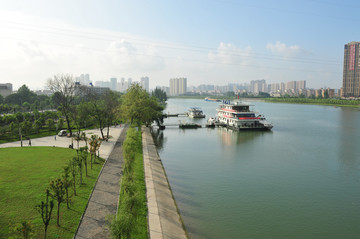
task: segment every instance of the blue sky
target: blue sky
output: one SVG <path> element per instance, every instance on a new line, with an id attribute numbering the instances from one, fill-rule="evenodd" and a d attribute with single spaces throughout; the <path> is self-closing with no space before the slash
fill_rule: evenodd
<path id="1" fill-rule="evenodd" d="M 352 1 L 318 0 L 286 1 L 199 0 L 137 1 L 82 1 L 13 0 L 1 1 L 0 20 L 0 82 L 12 82 L 15 89 L 25 83 L 33 89 L 43 88 L 47 79 L 58 73 L 69 73 L 75 76 L 89 72 L 92 81 L 107 80 L 111 77 L 124 77 L 139 80 L 141 76 L 150 76 L 150 87 L 169 84 L 169 79 L 175 77 L 188 77 L 188 85 L 211 84 L 244 83 L 263 78 L 269 83 L 296 80 L 307 80 L 307 87 L 316 88 L 325 87 L 340 88 L 342 83 L 343 48 L 346 43 L 360 40 L 359 21 L 360 2 Z"/>

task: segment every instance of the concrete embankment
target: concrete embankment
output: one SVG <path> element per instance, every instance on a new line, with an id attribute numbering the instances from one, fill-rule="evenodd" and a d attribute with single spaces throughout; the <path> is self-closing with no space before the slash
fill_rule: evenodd
<path id="1" fill-rule="evenodd" d="M 187 234 L 185 230 L 179 213 L 164 169 L 160 158 L 158 154 L 152 137 L 149 128 L 142 127 L 142 138 L 143 148 L 144 166 L 146 186 L 147 196 L 149 233 L 150 239 L 175 238 L 188 238 Z"/>

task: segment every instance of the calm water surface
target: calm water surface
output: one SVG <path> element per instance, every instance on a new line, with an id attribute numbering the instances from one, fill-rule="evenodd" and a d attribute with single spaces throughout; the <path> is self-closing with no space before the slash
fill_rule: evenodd
<path id="1" fill-rule="evenodd" d="M 273 132 L 238 132 L 222 128 L 182 130 L 175 127 L 168 127 L 157 135 L 159 152 L 175 197 L 186 227 L 192 238 L 236 238 L 253 239 L 326 238 L 360 238 L 360 109 L 321 106 L 251 102 L 254 106 L 254 110 L 265 115 L 268 120 L 274 124 Z M 202 108 L 207 117 L 215 116 L 218 103 L 199 100 L 169 99 L 166 111 L 172 113 L 186 112 L 189 107 L 197 106 Z M 167 119 L 165 124 L 179 123 L 179 120 L 206 124 L 206 119 L 194 120 L 181 117 Z"/>

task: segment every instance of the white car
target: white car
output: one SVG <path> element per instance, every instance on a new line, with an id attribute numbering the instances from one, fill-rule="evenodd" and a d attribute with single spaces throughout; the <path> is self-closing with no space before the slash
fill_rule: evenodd
<path id="1" fill-rule="evenodd" d="M 67 136 L 67 131 L 65 130 L 60 130 L 60 133 L 59 131 L 58 136 Z"/>

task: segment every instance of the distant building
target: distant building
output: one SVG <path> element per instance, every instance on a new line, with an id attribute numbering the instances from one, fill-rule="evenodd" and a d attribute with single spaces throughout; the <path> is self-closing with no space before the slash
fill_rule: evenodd
<path id="1" fill-rule="evenodd" d="M 296 89 L 301 90 L 299 89 L 305 90 L 306 88 L 306 81 L 304 80 L 300 81 L 296 81 Z"/>
<path id="2" fill-rule="evenodd" d="M 113 91 L 117 90 L 117 78 L 110 78 L 110 89 Z"/>
<path id="3" fill-rule="evenodd" d="M 267 85 L 265 80 L 254 80 L 250 82 L 250 84 L 249 91 L 255 93 L 253 94 L 258 94 L 260 92 L 267 92 Z"/>
<path id="4" fill-rule="evenodd" d="M 4 83 L 6 84 L 0 83 L 0 96 L 1 94 L 4 98 L 9 95 L 13 93 L 13 88 L 11 83 Z"/>
<path id="5" fill-rule="evenodd" d="M 88 74 L 82 74 L 78 77 L 75 77 L 75 81 L 80 83 L 82 85 L 90 85 L 90 75 Z"/>
<path id="6" fill-rule="evenodd" d="M 349 43 L 344 46 L 344 59 L 343 74 L 343 78 L 342 97 L 346 97 L 344 98 L 351 97 L 360 97 L 360 42 L 354 42 L 354 41 Z"/>
<path id="7" fill-rule="evenodd" d="M 148 92 L 149 92 L 149 77 L 141 77 L 140 84 L 143 88 L 144 89 Z"/>
<path id="8" fill-rule="evenodd" d="M 108 87 L 103 87 L 88 85 L 82 85 L 79 83 L 77 83 L 75 87 L 75 89 L 74 93 L 76 96 L 83 95 L 89 93 L 103 95 L 101 94 L 105 94 L 110 91 L 110 88 Z"/>
<path id="9" fill-rule="evenodd" d="M 186 93 L 187 87 L 187 78 L 173 78 L 171 79 L 170 80 L 170 95 L 182 95 Z"/>

